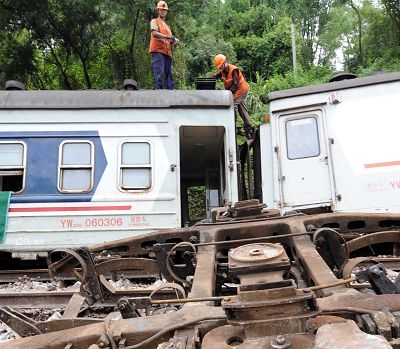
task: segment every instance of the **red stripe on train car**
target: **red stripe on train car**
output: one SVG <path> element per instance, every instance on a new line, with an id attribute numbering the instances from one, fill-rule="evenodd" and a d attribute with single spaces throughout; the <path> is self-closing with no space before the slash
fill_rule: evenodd
<path id="1" fill-rule="evenodd" d="M 16 207 L 12 208 L 9 208 L 9 212 L 54 212 L 77 211 L 104 211 L 108 210 L 108 211 L 112 210 L 113 211 L 130 210 L 132 206 L 97 206 L 85 207 L 81 207 L 77 206 L 79 207 L 28 207 L 20 208 Z"/>
<path id="2" fill-rule="evenodd" d="M 400 161 L 391 161 L 389 162 L 382 162 L 378 163 L 364 164 L 364 167 L 368 169 L 369 168 L 385 167 L 394 166 L 400 165 Z"/>

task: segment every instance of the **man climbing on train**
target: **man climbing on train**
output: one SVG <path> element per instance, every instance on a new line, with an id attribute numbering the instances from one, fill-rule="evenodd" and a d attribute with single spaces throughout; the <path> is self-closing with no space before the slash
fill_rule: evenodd
<path id="1" fill-rule="evenodd" d="M 250 124 L 248 111 L 245 102 L 246 97 L 249 90 L 249 85 L 245 79 L 243 74 L 238 67 L 228 63 L 226 56 L 219 54 L 214 58 L 214 63 L 216 67 L 220 71 L 214 77 L 223 81 L 225 90 L 229 90 L 233 93 L 235 112 L 236 118 L 238 112 L 243 121 L 246 134 L 247 133 L 251 133 L 253 129 Z"/>
<path id="2" fill-rule="evenodd" d="M 156 8 L 158 14 L 157 18 L 151 20 L 150 25 L 151 34 L 149 52 L 151 56 L 155 85 L 155 89 L 174 89 L 172 74 L 172 48 L 173 44 L 177 44 L 179 40 L 173 36 L 170 27 L 166 24 L 165 20 L 168 13 L 168 4 L 164 1 L 158 1 Z"/>

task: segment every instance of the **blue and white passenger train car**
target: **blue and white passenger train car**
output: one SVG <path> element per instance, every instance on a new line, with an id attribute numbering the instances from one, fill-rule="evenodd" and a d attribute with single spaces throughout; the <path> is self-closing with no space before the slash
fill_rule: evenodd
<path id="1" fill-rule="evenodd" d="M 191 186 L 204 186 L 207 197 L 207 216 L 213 207 L 238 201 L 234 113 L 231 93 L 224 91 L 0 91 L 0 191 L 13 191 L 8 212 L 8 226 L 5 240 L 0 246 L 1 251 L 13 252 L 14 257 L 24 257 L 24 253 L 33 252 L 39 255 L 59 247 L 72 247 L 97 243 L 131 236 L 159 229 L 180 227 L 190 222 L 187 191 Z"/>

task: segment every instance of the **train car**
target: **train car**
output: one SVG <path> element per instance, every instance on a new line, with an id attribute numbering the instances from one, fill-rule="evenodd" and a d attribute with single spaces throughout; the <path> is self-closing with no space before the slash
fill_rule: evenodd
<path id="1" fill-rule="evenodd" d="M 16 257 L 30 259 L 59 247 L 73 247 L 98 243 L 166 228 L 177 228 L 191 224 L 188 191 L 193 187 L 203 187 L 206 197 L 205 214 L 210 217 L 212 208 L 233 203 L 238 200 L 236 157 L 236 135 L 232 95 L 227 91 L 0 91 L 0 191 L 12 191 L 8 214 L 8 225 L 4 242 L 0 246 L 0 250 Z"/>
<path id="2" fill-rule="evenodd" d="M 400 98 L 400 73 L 398 72 L 332 82 L 324 84 L 274 92 L 270 94 L 270 123 L 261 126 L 260 134 L 261 150 L 262 186 L 263 200 L 270 207 L 280 208 L 282 214 L 295 210 L 306 212 L 355 212 L 400 213 L 400 140 L 398 133 L 400 126 L 398 102 Z"/>

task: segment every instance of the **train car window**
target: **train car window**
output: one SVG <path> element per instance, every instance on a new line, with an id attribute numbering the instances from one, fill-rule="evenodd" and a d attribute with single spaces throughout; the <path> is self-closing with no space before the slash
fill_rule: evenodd
<path id="1" fill-rule="evenodd" d="M 286 126 L 287 149 L 287 153 L 288 159 L 292 160 L 313 157 L 319 156 L 320 152 L 319 138 L 318 133 L 317 119 L 314 117 L 306 117 L 308 118 L 296 119 L 287 121 Z"/>
<path id="2" fill-rule="evenodd" d="M 152 171 L 151 154 L 151 147 L 149 143 L 145 142 L 125 142 L 121 144 L 120 161 L 119 165 L 120 169 L 119 187 L 123 190 L 141 190 L 151 188 L 151 175 Z"/>
<path id="3" fill-rule="evenodd" d="M 94 147 L 91 141 L 67 141 L 60 144 L 58 175 L 58 188 L 60 192 L 75 193 L 80 193 L 89 192 L 93 187 L 94 152 Z"/>
<path id="4" fill-rule="evenodd" d="M 24 188 L 26 167 L 26 145 L 22 142 L 0 142 L 0 191 L 10 191 L 16 194 L 22 192 Z"/>

